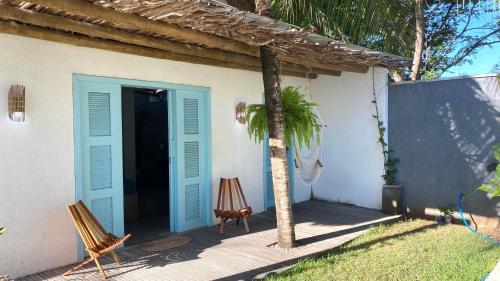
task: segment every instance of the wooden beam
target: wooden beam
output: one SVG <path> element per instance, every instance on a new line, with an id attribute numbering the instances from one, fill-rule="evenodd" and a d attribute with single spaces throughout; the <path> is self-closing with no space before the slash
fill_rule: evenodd
<path id="1" fill-rule="evenodd" d="M 109 8 L 101 7 L 86 1 L 78 0 L 30 0 L 29 3 L 37 4 L 49 8 L 65 11 L 76 15 L 89 17 L 95 19 L 99 19 L 114 23 L 120 24 L 135 28 L 147 33 L 153 33 L 166 36 L 170 38 L 196 43 L 209 47 L 221 49 L 234 52 L 238 51 L 250 55 L 258 56 L 258 51 L 256 47 L 237 41 L 197 31 L 192 29 L 184 28 L 171 24 L 166 23 L 159 21 L 154 21 L 134 14 L 122 12 Z"/>
<path id="2" fill-rule="evenodd" d="M 106 8 L 81 0 L 30 0 L 29 2 L 34 4 L 67 12 L 80 16 L 84 16 L 92 18 L 125 25 L 139 30 L 146 33 L 152 33 L 165 36 L 172 39 L 190 42 L 202 45 L 211 48 L 216 48 L 228 51 L 259 57 L 259 48 L 245 43 L 222 37 L 209 34 L 163 22 L 151 20 L 134 14 L 122 12 L 110 8 Z M 280 59 L 284 61 L 300 65 L 307 65 L 311 67 L 328 70 L 339 71 L 347 71 L 365 73 L 368 71 L 368 67 L 363 66 L 338 64 L 340 65 L 323 64 L 305 57 L 296 57 L 292 55 L 285 54 L 281 54 Z"/>
<path id="3" fill-rule="evenodd" d="M 278 53 L 278 57 L 280 60 L 296 64 L 308 65 L 311 66 L 311 69 L 327 69 L 333 71 L 342 71 L 359 73 L 363 73 L 363 74 L 368 72 L 369 68 L 368 66 L 360 65 L 353 65 L 340 63 L 334 64 L 321 64 L 305 59 L 301 57 L 288 55 L 282 53 Z"/>
<path id="4" fill-rule="evenodd" d="M 121 43 L 108 40 L 100 39 L 57 31 L 48 30 L 43 28 L 21 24 L 10 21 L 0 20 L 0 33 L 16 35 L 38 39 L 58 42 L 82 47 L 86 47 L 148 57 L 178 61 L 199 64 L 244 70 L 259 72 L 261 71 L 261 66 L 253 66 L 231 62 L 227 62 L 182 54 L 174 53 L 156 49 L 128 44 Z M 300 77 L 307 77 L 307 73 L 283 70 L 284 75 Z M 309 78 L 316 78 L 316 74 L 310 74 Z"/>
<path id="5" fill-rule="evenodd" d="M 171 42 L 173 41 L 122 31 L 117 29 L 90 24 L 56 16 L 49 15 L 21 9 L 10 6 L 4 4 L 0 4 L 0 18 L 7 20 L 13 20 L 38 26 L 78 33 L 92 37 L 96 37 L 114 40 L 119 42 L 158 49 L 177 53 L 209 58 L 211 59 L 244 64 L 252 66 L 260 66 L 260 60 L 256 57 L 228 52 L 217 49 L 204 48 L 199 46 L 185 43 Z M 294 72 L 311 73 L 315 73 L 334 76 L 339 76 L 341 72 L 314 68 L 310 69 L 304 66 L 287 63 L 284 66 L 284 70 L 289 70 Z"/>

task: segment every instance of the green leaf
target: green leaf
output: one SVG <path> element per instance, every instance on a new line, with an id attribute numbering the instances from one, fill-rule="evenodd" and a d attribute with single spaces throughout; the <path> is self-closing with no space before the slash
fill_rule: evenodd
<path id="1" fill-rule="evenodd" d="M 500 197 L 500 189 L 498 188 L 494 190 L 491 194 L 493 197 Z"/>
<path id="2" fill-rule="evenodd" d="M 494 145 L 492 149 L 493 153 L 494 156 L 496 160 L 500 162 L 500 143 L 498 143 Z"/>
<path id="3" fill-rule="evenodd" d="M 497 165 L 495 175 L 495 179 L 489 180 L 478 188 L 477 189 L 485 192 L 489 192 L 493 197 L 500 197 L 500 165 Z M 500 161 L 500 143 L 494 145 L 493 146 L 492 150 L 493 154 L 498 161 Z"/>
<path id="4" fill-rule="evenodd" d="M 478 190 L 485 191 L 485 192 L 489 192 L 491 189 L 492 188 L 488 185 L 480 185 L 482 186 L 478 187 Z"/>
<path id="5" fill-rule="evenodd" d="M 6 230 L 6 228 L 4 227 L 0 227 L 0 235 L 2 235 Z"/>

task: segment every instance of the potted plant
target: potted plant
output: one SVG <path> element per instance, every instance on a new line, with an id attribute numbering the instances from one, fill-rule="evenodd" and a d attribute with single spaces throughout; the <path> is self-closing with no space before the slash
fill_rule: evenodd
<path id="1" fill-rule="evenodd" d="M 285 132 L 285 140 L 287 149 L 290 149 L 294 140 L 298 142 L 299 147 L 310 147 L 314 134 L 319 135 L 320 130 L 317 117 L 312 109 L 318 105 L 313 102 L 306 101 L 305 96 L 300 93 L 299 88 L 288 86 L 282 89 L 282 97 Z M 247 106 L 246 115 L 248 122 L 248 131 L 250 138 L 259 143 L 264 140 L 268 130 L 268 124 L 265 104 L 251 104 Z"/>
<path id="2" fill-rule="evenodd" d="M 382 190 L 382 208 L 383 212 L 393 215 L 399 214 L 403 213 L 402 201 L 403 197 L 403 186 L 396 183 L 396 176 L 397 170 L 396 166 L 399 160 L 391 157 L 388 151 L 384 151 L 384 154 L 387 155 L 385 160 L 384 169 L 384 175 L 382 176 L 384 180 L 384 184 Z"/>
<path id="3" fill-rule="evenodd" d="M 449 204 L 451 205 L 438 207 L 438 208 L 441 213 L 436 219 L 437 223 L 442 225 L 445 224 L 452 224 L 453 222 L 453 215 L 454 213 L 452 204 Z"/>

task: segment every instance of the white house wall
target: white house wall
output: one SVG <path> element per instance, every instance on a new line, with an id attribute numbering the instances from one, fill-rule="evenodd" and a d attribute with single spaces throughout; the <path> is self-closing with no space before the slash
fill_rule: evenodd
<path id="1" fill-rule="evenodd" d="M 381 209 L 381 201 L 383 180 L 381 176 L 383 172 L 383 156 L 380 144 L 378 142 L 378 131 L 376 125 L 376 120 L 372 116 L 375 112 L 373 101 L 372 69 L 367 74 L 343 73 L 341 77 L 320 77 L 313 82 L 311 91 L 314 101 L 319 104 L 319 111 L 327 126 L 324 130 L 323 150 L 320 158 L 324 168 L 319 180 L 313 185 L 314 198 L 340 202 L 370 208 Z M 375 68 L 375 88 L 381 119 L 387 124 L 387 73 L 385 69 Z"/>
<path id="2" fill-rule="evenodd" d="M 72 74 L 81 74 L 210 87 L 211 92 L 212 152 L 212 199 L 215 206 L 219 177 L 239 177 L 250 205 L 256 213 L 264 210 L 262 145 L 250 141 L 245 127 L 234 120 L 235 105 L 239 102 L 262 103 L 262 79 L 259 73 L 155 59 L 73 46 L 15 36 L 0 34 L 0 226 L 7 226 L 7 233 L 0 237 L 0 273 L 16 277 L 75 262 L 76 258 L 76 232 L 64 208 L 75 201 Z M 322 77 L 312 82 L 315 101 L 322 104 L 320 109 L 329 126 L 326 132 L 324 162 L 326 167 L 320 180 L 314 187 L 314 192 L 321 198 L 350 202 L 361 206 L 380 208 L 380 174 L 382 165 L 376 140 L 376 127 L 371 117 L 370 96 L 371 75 L 343 73 L 341 77 Z M 26 85 L 26 123 L 11 122 L 7 116 L 7 98 L 9 87 L 15 84 Z M 296 179 L 295 202 L 310 199 L 310 189 L 302 186 Z M 306 79 L 285 77 L 282 84 L 306 87 Z M 386 82 L 382 71 L 376 75 L 378 85 Z"/>

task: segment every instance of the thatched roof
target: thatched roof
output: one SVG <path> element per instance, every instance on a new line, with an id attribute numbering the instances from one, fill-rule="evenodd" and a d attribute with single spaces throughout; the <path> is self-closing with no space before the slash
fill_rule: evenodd
<path id="1" fill-rule="evenodd" d="M 70 23 L 78 22 L 92 27 L 105 28 L 109 31 L 127 33 L 146 39 L 161 40 L 175 44 L 180 43 L 189 48 L 206 48 L 207 50 L 227 52 L 231 55 L 241 55 L 243 60 L 258 57 L 258 46 L 267 45 L 274 47 L 288 68 L 298 72 L 302 69 L 323 74 L 337 70 L 363 72 L 370 66 L 377 66 L 391 68 L 399 68 L 407 64 L 408 60 L 398 56 L 376 51 L 330 39 L 286 23 L 239 10 L 226 4 L 212 0 L 66 0 L 34 0 L 30 1 L 0 0 L 4 5 L 0 7 L 0 19 L 18 24 L 41 27 L 52 31 L 56 30 L 81 35 Z M 8 6 L 33 14 L 63 18 L 69 21 L 67 26 L 51 24 L 44 24 L 43 18 L 37 21 L 32 21 L 29 15 L 17 15 L 15 11 L 3 12 L 2 9 Z M 86 32 L 83 35 L 94 38 L 117 40 L 122 43 L 130 43 L 115 37 L 108 38 L 102 32 L 96 35 Z M 11 27 L 0 28 L 0 32 L 14 33 Z M 17 25 L 16 30 L 23 28 Z M 48 17 L 48 21 L 55 19 Z"/>

